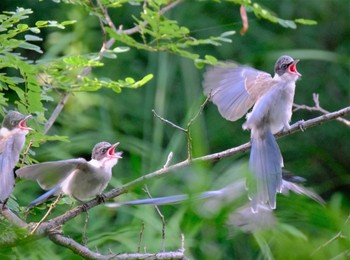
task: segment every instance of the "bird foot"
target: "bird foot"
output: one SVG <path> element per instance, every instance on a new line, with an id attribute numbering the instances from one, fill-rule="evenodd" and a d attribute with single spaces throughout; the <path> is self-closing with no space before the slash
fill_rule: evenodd
<path id="1" fill-rule="evenodd" d="M 305 131 L 305 129 L 303 125 L 305 121 L 303 119 L 298 121 L 294 124 L 297 125 L 299 129 L 303 132 Z"/>
<path id="2" fill-rule="evenodd" d="M 99 194 L 101 195 L 97 195 L 96 198 L 97 199 L 99 204 L 105 203 L 106 201 L 106 196 L 103 194 Z"/>

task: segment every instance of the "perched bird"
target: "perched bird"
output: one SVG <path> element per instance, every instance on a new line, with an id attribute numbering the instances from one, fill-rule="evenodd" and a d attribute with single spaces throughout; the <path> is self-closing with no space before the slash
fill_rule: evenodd
<path id="1" fill-rule="evenodd" d="M 247 120 L 243 125 L 243 129 L 251 129 L 251 151 L 249 163 L 252 174 L 247 181 L 247 185 L 249 196 L 252 202 L 252 209 L 255 213 L 259 206 L 267 206 L 272 209 L 276 209 L 276 193 L 281 192 L 282 186 L 282 173 L 283 161 L 281 153 L 273 134 L 290 127 L 289 123 L 291 118 L 295 87 L 295 83 L 301 75 L 296 68 L 298 61 L 288 56 L 281 56 L 277 61 L 274 68 L 275 75 L 273 77 L 269 74 L 247 66 L 243 66 L 239 65 L 234 67 L 232 65 L 212 67 L 205 73 L 203 85 L 204 92 L 218 108 L 221 115 L 228 120 L 234 121 L 240 118 L 247 113 L 250 108 L 254 105 L 252 111 L 246 115 Z"/>
<path id="2" fill-rule="evenodd" d="M 31 208 L 44 202 L 50 197 L 54 195 L 56 196 L 61 193 L 68 195 L 78 201 L 86 201 L 102 193 L 107 186 L 112 176 L 112 168 L 117 164 L 119 159 L 121 158 L 122 152 L 114 152 L 119 143 L 111 145 L 109 142 L 100 142 L 95 145 L 92 151 L 92 158 L 89 162 L 82 158 L 72 159 L 40 163 L 24 167 L 16 171 L 18 177 L 37 181 L 41 188 L 49 191 L 30 203 L 29 208 Z"/>
<path id="3" fill-rule="evenodd" d="M 5 204 L 13 189 L 15 182 L 15 176 L 13 170 L 16 164 L 19 160 L 20 153 L 22 150 L 25 143 L 25 137 L 31 129 L 26 124 L 26 120 L 32 115 L 25 116 L 18 112 L 14 111 L 9 111 L 5 117 L 3 121 L 2 126 L 0 130 L 0 202 Z"/>

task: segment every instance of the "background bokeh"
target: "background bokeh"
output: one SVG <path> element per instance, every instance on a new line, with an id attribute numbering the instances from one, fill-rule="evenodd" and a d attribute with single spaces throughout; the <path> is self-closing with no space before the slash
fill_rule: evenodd
<path id="1" fill-rule="evenodd" d="M 209 211 L 201 201 L 181 205 L 160 207 L 166 219 L 166 250 L 175 250 L 181 247 L 181 233 L 185 236 L 186 255 L 194 259 L 258 259 L 269 255 L 279 259 L 313 259 L 328 259 L 338 256 L 344 260 L 349 254 L 350 165 L 350 128 L 339 122 L 334 121 L 279 139 L 278 143 L 284 157 L 285 169 L 306 179 L 305 186 L 310 187 L 322 196 L 328 203 L 324 207 L 309 199 L 298 195 L 278 196 L 275 227 L 250 234 L 229 223 L 231 212 L 244 203 L 245 197 L 239 202 L 227 205 L 217 211 Z M 202 93 L 201 83 L 204 70 L 195 68 L 193 61 L 167 53 L 151 53 L 134 48 L 113 60 L 103 60 L 106 66 L 92 70 L 93 76 L 110 78 L 116 80 L 129 76 L 141 78 L 148 73 L 154 74 L 153 80 L 140 89 L 125 89 L 120 95 L 107 89 L 102 89 L 95 93 L 73 93 L 49 134 L 68 135 L 70 142 L 49 142 L 33 150 L 38 161 L 56 160 L 80 156 L 88 158 L 93 145 L 99 141 L 120 142 L 119 149 L 123 151 L 123 158 L 114 169 L 110 188 L 119 186 L 162 167 L 166 161 L 169 152 L 174 152 L 173 163 L 187 159 L 186 135 L 154 117 L 152 109 L 165 118 L 184 128 L 197 111 L 205 98 Z M 288 29 L 258 18 L 249 12 L 249 30 L 243 37 L 238 33 L 242 25 L 239 13 L 239 6 L 226 2 L 218 3 L 214 1 L 185 1 L 166 15 L 191 29 L 193 37 L 200 38 L 230 30 L 236 30 L 238 34 L 232 36 L 232 42 L 218 47 L 208 46 L 195 49 L 200 55 L 210 54 L 221 60 L 233 60 L 272 73 L 275 59 L 283 53 L 301 60 L 297 69 L 303 76 L 297 83 L 295 103 L 313 105 L 312 93 L 319 93 L 320 105 L 331 112 L 350 105 L 350 24 L 348 20 L 350 12 L 350 3 L 344 0 L 324 1 L 315 0 L 303 1 L 282 0 L 278 1 L 257 1 L 284 19 L 305 18 L 315 20 L 319 23 L 314 26 L 299 25 L 297 29 Z M 1 11 L 13 10 L 18 6 L 32 9 L 34 13 L 29 19 L 29 24 L 39 20 L 77 20 L 76 24 L 63 30 L 47 29 L 42 32 L 44 56 L 28 52 L 30 59 L 53 59 L 64 55 L 94 52 L 99 50 L 102 42 L 101 29 L 97 18 L 89 15 L 82 6 L 48 1 L 29 1 L 1 0 Z M 87 235 L 89 248 L 105 253 L 110 249 L 115 253 L 136 252 L 142 223 L 145 227 L 142 247 L 151 252 L 160 252 L 162 222 L 153 207 L 146 206 L 109 209 L 102 205 L 90 211 Z M 148 184 L 151 194 L 157 196 L 199 192 L 204 190 L 220 188 L 243 177 L 247 167 L 248 153 L 212 163 L 199 163 L 180 169 L 173 174 Z M 213 104 L 208 104 L 192 126 L 193 157 L 221 151 L 249 141 L 249 132 L 241 130 L 243 119 L 233 123 L 223 119 Z M 51 259 L 76 256 L 69 250 L 61 248 L 44 239 L 13 248 L 11 252 L 20 258 L 43 258 L 49 255 Z M 20 205 L 26 205 L 42 192 L 35 182 L 19 181 L 14 194 Z M 122 8 L 111 10 L 110 15 L 117 25 L 123 24 L 126 29 L 133 26 L 131 15 L 138 14 L 142 8 L 132 5 L 126 5 Z M 81 216 L 69 222 L 64 228 L 66 234 L 80 241 L 85 217 Z M 300 110 L 293 113 L 292 122 L 315 117 L 318 113 Z M 125 195 L 121 199 L 143 198 L 148 196 L 140 189 Z M 338 238 L 318 250 L 323 245 L 340 231 L 346 238 Z M 53 216 L 58 215 L 68 209 L 68 205 L 61 205 L 54 211 Z M 35 215 L 27 216 L 33 220 L 39 220 L 43 213 L 38 209 Z M 48 103 L 47 117 L 54 107 L 52 103 Z"/>

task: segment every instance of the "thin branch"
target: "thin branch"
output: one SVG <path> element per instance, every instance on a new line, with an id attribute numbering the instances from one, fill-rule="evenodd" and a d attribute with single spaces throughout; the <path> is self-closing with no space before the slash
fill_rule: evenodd
<path id="1" fill-rule="evenodd" d="M 326 114 L 331 113 L 320 106 L 319 98 L 319 94 L 315 93 L 313 93 L 313 98 L 315 105 L 316 106 L 310 107 L 312 106 L 294 104 L 294 111 L 301 110 L 305 110 L 313 112 L 320 112 L 324 114 Z M 338 118 L 336 118 L 336 120 L 344 124 L 349 127 L 350 127 L 350 121 L 340 117 Z"/>
<path id="2" fill-rule="evenodd" d="M 179 126 L 164 118 L 157 114 L 154 109 L 152 109 L 152 113 L 155 114 L 153 115 L 163 122 L 170 125 L 175 128 L 186 133 L 187 133 L 187 130 Z"/>
<path id="3" fill-rule="evenodd" d="M 166 222 L 164 216 L 161 212 L 158 206 L 156 205 L 154 205 L 155 208 L 157 212 L 161 219 L 162 223 L 162 252 L 165 252 L 165 228 Z M 144 192 L 146 192 L 146 194 L 147 194 L 149 198 L 153 198 L 152 197 L 150 193 L 147 185 L 145 183 L 144 188 Z"/>
<path id="4" fill-rule="evenodd" d="M 191 127 L 193 123 L 201 113 L 209 101 L 211 97 L 211 95 L 209 94 L 205 101 L 204 101 L 200 107 L 200 108 L 194 116 L 195 117 L 191 118 L 187 125 L 186 133 L 187 135 L 187 150 L 188 154 L 187 159 L 190 160 L 192 159 L 192 142 L 191 131 Z"/>
<path id="5" fill-rule="evenodd" d="M 141 249 L 141 245 L 144 229 L 144 223 L 143 221 L 140 233 L 138 247 L 138 251 L 136 252 L 140 253 Z"/>
<path id="6" fill-rule="evenodd" d="M 36 224 L 30 233 L 30 235 L 33 235 L 39 227 L 45 220 L 50 214 L 60 199 L 62 195 L 61 192 L 57 197 L 55 201 L 50 205 L 49 209 L 42 219 Z"/>

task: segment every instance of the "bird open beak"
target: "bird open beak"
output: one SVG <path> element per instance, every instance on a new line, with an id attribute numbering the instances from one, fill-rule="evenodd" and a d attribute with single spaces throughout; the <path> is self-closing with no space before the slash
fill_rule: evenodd
<path id="1" fill-rule="evenodd" d="M 294 74 L 297 74 L 298 76 L 302 76 L 297 70 L 296 66 L 297 64 L 300 60 L 295 60 L 289 65 L 288 69 L 290 70 L 288 71 Z"/>
<path id="2" fill-rule="evenodd" d="M 122 152 L 115 152 L 115 148 L 119 145 L 119 142 L 114 144 L 108 149 L 107 153 L 109 157 L 116 158 L 120 159 L 122 154 Z"/>
<path id="3" fill-rule="evenodd" d="M 32 115 L 30 114 L 28 115 L 24 118 L 24 119 L 20 121 L 19 126 L 21 130 L 29 130 L 27 131 L 34 130 L 26 125 L 26 120 L 30 118 Z"/>

